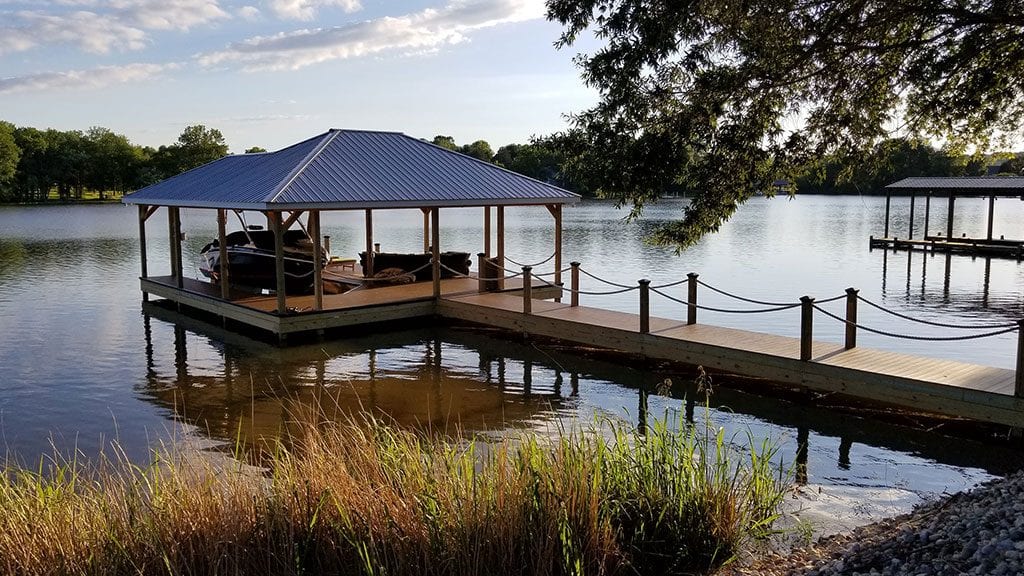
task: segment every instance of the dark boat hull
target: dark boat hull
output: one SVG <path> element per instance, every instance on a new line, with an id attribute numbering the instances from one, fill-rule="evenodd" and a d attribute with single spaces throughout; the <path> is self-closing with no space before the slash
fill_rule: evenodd
<path id="1" fill-rule="evenodd" d="M 273 291 L 277 291 L 276 262 L 272 234 L 266 231 L 250 231 L 249 234 L 234 232 L 226 238 L 226 249 L 228 261 L 228 280 L 230 284 Z M 314 281 L 314 263 L 311 240 L 290 230 L 285 237 L 285 250 L 284 265 L 286 293 L 303 294 L 312 292 Z M 220 283 L 220 245 L 215 240 L 201 250 L 199 267 L 202 274 L 215 283 Z M 326 260 L 326 254 L 321 253 L 321 266 Z M 268 250 L 267 243 L 271 244 Z"/>

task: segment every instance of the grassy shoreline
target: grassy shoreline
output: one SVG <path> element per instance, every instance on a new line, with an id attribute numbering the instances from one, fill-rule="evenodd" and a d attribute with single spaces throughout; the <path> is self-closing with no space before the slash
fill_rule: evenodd
<path id="1" fill-rule="evenodd" d="M 308 424 L 267 456 L 260 471 L 239 463 L 217 466 L 211 459 L 182 450 L 160 452 L 150 466 L 138 467 L 115 455 L 92 463 L 65 462 L 35 471 L 8 466 L 0 487 L 0 572 L 11 574 L 439 574 L 645 574 L 709 572 L 729 561 L 751 540 L 769 534 L 787 483 L 770 461 L 775 449 L 768 443 L 734 446 L 710 425 L 672 428 L 659 421 L 642 435 L 623 424 L 606 422 L 564 431 L 554 439 L 526 433 L 499 442 L 483 444 L 418 435 L 372 420 L 339 424 Z"/>

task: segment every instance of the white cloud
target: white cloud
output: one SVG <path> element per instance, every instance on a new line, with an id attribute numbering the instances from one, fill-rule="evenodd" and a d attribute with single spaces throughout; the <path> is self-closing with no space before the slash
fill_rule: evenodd
<path id="1" fill-rule="evenodd" d="M 50 44 L 70 44 L 88 52 L 105 54 L 113 50 L 140 50 L 148 44 L 147 30 L 182 30 L 230 17 L 214 0 L 108 0 L 101 5 L 90 0 L 58 0 L 61 4 L 75 6 L 89 6 L 96 9 L 69 11 L 25 10 L 5 14 L 0 29 L 0 54 L 23 51 Z"/>
<path id="2" fill-rule="evenodd" d="M 10 78 L 0 78 L 0 94 L 35 91 L 47 91 L 61 89 L 85 89 L 98 88 L 114 84 L 142 81 L 155 77 L 163 71 L 178 68 L 177 64 L 153 64 L 140 63 L 121 66 L 100 67 L 92 69 L 61 72 L 50 72 Z"/>
<path id="3" fill-rule="evenodd" d="M 356 12 L 362 8 L 360 0 L 268 0 L 268 4 L 272 12 L 280 18 L 305 21 L 312 20 L 316 15 L 318 8 L 334 6 L 339 7 L 346 13 Z"/>
<path id="4" fill-rule="evenodd" d="M 238 16 L 245 20 L 250 21 L 254 21 L 259 19 L 261 15 L 261 11 L 256 6 L 247 5 L 237 9 L 236 12 Z"/>
<path id="5" fill-rule="evenodd" d="M 270 36 L 256 37 L 230 45 L 226 50 L 202 55 L 198 58 L 201 65 L 210 66 L 237 63 L 249 70 L 271 70 L 296 69 L 327 61 L 360 57 L 385 51 L 426 52 L 437 49 L 445 45 L 465 41 L 465 33 L 502 24 L 542 18 L 545 12 L 543 0 L 478 0 L 474 1 L 455 1 L 440 9 L 429 9 L 399 17 L 385 17 L 331 28 L 305 29 Z"/>

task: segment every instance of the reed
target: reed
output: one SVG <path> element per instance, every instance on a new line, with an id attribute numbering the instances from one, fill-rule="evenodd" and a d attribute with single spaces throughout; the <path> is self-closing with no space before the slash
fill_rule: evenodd
<path id="1" fill-rule="evenodd" d="M 562 431 L 555 439 L 524 433 L 503 441 L 481 443 L 424 436 L 369 418 L 326 425 L 313 419 L 270 453 L 262 469 L 228 458 L 221 461 L 182 448 L 160 451 L 149 466 L 132 465 L 118 452 L 91 462 L 55 461 L 34 471 L 10 466 L 0 481 L 0 573 L 21 575 L 82 574 L 300 575 L 305 574 L 427 575 L 472 574 L 644 574 L 709 572 L 731 559 L 749 540 L 769 533 L 787 482 L 772 465 L 773 445 L 745 440 L 738 449 L 710 424 L 670 426 L 661 420 L 641 434 L 621 423 L 605 421 Z"/>

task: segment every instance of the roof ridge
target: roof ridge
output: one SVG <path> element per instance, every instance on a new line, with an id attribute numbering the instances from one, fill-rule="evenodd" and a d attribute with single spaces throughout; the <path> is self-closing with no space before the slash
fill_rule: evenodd
<path id="1" fill-rule="evenodd" d="M 328 144 L 334 140 L 341 131 L 335 130 L 329 130 L 325 135 L 326 137 L 311 151 L 298 164 L 282 181 L 281 183 L 266 200 L 267 204 L 274 203 L 277 199 L 310 163 L 325 149 Z"/>

